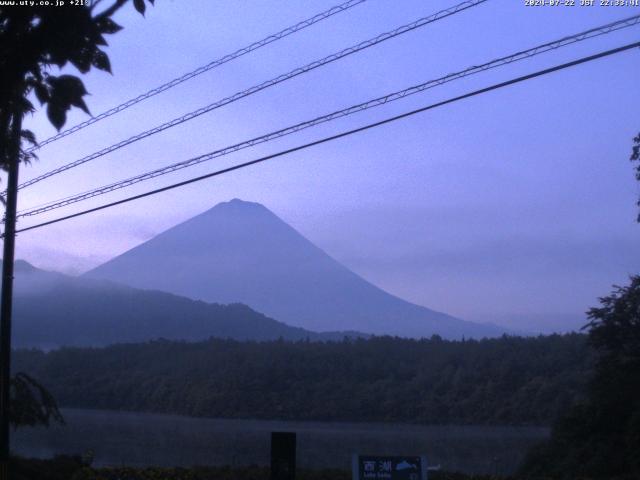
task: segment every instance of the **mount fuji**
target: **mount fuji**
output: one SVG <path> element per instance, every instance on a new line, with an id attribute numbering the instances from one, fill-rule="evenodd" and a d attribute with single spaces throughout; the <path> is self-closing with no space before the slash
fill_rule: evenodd
<path id="1" fill-rule="evenodd" d="M 496 326 L 469 322 L 406 301 L 388 293 L 367 281 L 328 255 L 261 204 L 234 199 L 217 205 L 209 210 L 182 223 L 86 273 L 86 277 L 109 280 L 141 289 L 159 290 L 198 300 L 225 304 L 242 303 L 281 322 L 313 331 L 357 331 L 371 334 L 410 337 L 427 337 L 436 334 L 449 339 L 490 337 L 502 335 L 506 331 Z"/>

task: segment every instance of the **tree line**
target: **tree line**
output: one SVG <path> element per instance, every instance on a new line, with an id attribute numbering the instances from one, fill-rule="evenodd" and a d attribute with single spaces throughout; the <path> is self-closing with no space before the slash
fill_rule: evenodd
<path id="1" fill-rule="evenodd" d="M 509 337 L 482 340 L 446 341 L 436 336 L 421 340 L 380 337 L 332 342 L 245 342 L 217 339 L 194 343 L 163 340 L 98 348 L 64 348 L 48 352 L 37 350 L 19 350 L 13 353 L 16 368 L 27 371 L 46 385 L 61 406 L 170 413 L 212 417 L 276 419 L 409 422 L 413 423 L 438 424 L 548 425 L 563 411 L 580 399 L 593 361 L 584 335 L 569 334 L 531 338 Z"/>

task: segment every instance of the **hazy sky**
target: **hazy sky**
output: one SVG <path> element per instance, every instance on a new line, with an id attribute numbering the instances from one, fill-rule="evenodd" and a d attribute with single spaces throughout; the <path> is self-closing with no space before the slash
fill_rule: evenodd
<path id="1" fill-rule="evenodd" d="M 584 324 L 584 311 L 640 267 L 640 226 L 634 223 L 639 190 L 629 160 L 632 137 L 639 131 L 640 51 L 635 50 L 452 105 L 274 161 L 140 201 L 22 234 L 18 238 L 18 255 L 41 267 L 77 273 L 135 246 L 171 226 L 233 197 L 263 203 L 328 253 L 374 283 L 405 299 L 470 320 L 489 321 L 530 329 Z M 526 48 L 640 12 L 635 7 L 526 7 L 523 0 L 494 0 L 306 74 L 22 191 L 18 208 L 32 206 L 206 152 Z M 91 95 L 87 102 L 94 114 L 243 46 L 339 3 L 339 1 L 253 0 L 159 0 L 143 19 L 130 7 L 116 18 L 126 28 L 108 41 L 114 77 L 97 71 L 84 78 Z M 448 1 L 369 0 L 364 4 L 206 74 L 41 150 L 39 161 L 21 171 L 22 181 L 192 110 L 388 30 L 457 3 Z M 639 26 L 437 88 L 391 104 L 46 215 L 19 223 L 21 227 L 267 154 L 532 71 L 639 39 Z M 27 121 L 41 139 L 56 133 L 40 112 Z M 81 112 L 70 115 L 68 126 L 87 118 Z"/>

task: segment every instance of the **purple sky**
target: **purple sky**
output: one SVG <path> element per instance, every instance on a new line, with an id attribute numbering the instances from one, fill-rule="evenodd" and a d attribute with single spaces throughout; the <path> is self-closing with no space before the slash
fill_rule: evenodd
<path id="1" fill-rule="evenodd" d="M 76 273 L 96 265 L 217 204 L 235 197 L 263 203 L 328 253 L 369 280 L 402 298 L 470 320 L 489 321 L 530 330 L 551 330 L 584 324 L 584 311 L 640 267 L 640 226 L 634 223 L 639 189 L 628 160 L 632 138 L 640 129 L 638 118 L 640 51 L 636 50 L 458 103 L 252 168 L 92 215 L 21 234 L 18 238 L 18 255 L 41 267 Z M 492 0 L 480 6 L 392 40 L 235 103 L 20 192 L 19 209 L 32 206 L 206 152 L 526 48 L 640 12 L 635 7 L 524 7 L 524 0 Z M 89 106 L 94 114 L 340 2 L 330 1 L 157 1 L 144 20 L 130 8 L 117 18 L 126 29 L 111 38 L 109 52 L 115 76 L 97 72 L 85 77 Z M 371 1 L 206 74 L 41 150 L 39 161 L 22 170 L 22 181 L 175 117 L 405 23 L 453 5 L 455 1 Z M 404 100 L 37 218 L 41 221 L 257 157 L 591 53 L 638 40 L 639 26 L 446 85 Z M 41 139 L 56 133 L 40 112 L 27 122 Z M 70 115 L 68 126 L 87 118 L 80 111 Z M 21 220 L 22 228 L 37 221 Z"/>

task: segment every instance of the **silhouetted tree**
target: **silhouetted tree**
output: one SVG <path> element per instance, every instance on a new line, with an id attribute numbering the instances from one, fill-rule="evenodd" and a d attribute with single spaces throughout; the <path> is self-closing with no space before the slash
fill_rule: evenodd
<path id="1" fill-rule="evenodd" d="M 115 0 L 105 7 L 105 0 L 98 0 L 93 2 L 83 2 L 91 5 L 59 8 L 37 4 L 33 6 L 0 6 L 0 166 L 6 168 L 10 153 L 14 151 L 17 141 L 21 147 L 22 141 L 35 145 L 36 139 L 33 133 L 22 129 L 18 138 L 11 134 L 11 125 L 26 114 L 34 111 L 34 106 L 28 98 L 32 91 L 42 106 L 46 105 L 48 118 L 58 130 L 65 124 L 67 111 L 73 106 L 90 113 L 83 98 L 88 93 L 80 79 L 73 75 L 55 75 L 50 72 L 55 67 L 61 68 L 70 63 L 81 73 L 86 73 L 93 67 L 107 72 L 111 71 L 109 58 L 103 49 L 107 44 L 104 35 L 113 34 L 122 29 L 111 17 L 129 0 Z M 145 10 L 145 0 L 133 0 L 134 7 L 142 14 Z M 29 160 L 33 155 L 20 148 L 20 160 Z M 152 4 L 155 0 L 146 0 Z"/>
<path id="2" fill-rule="evenodd" d="M 640 275 L 631 276 L 629 285 L 624 287 L 616 286 L 610 295 L 599 299 L 601 306 L 588 310 L 589 344 L 597 354 L 595 369 L 588 387 L 588 395 L 585 401 L 571 409 L 554 424 L 550 441 L 531 452 L 522 469 L 524 473 L 532 476 L 549 475 L 561 478 L 574 478 L 582 476 L 590 476 L 596 478 L 640 478 L 640 389 Z M 640 134 L 634 138 L 631 161 L 640 161 Z M 640 182 L 640 165 L 636 169 L 636 177 Z"/>
<path id="3" fill-rule="evenodd" d="M 21 128 L 23 116 L 36 110 L 29 97 L 33 93 L 42 106 L 46 106 L 48 118 L 59 131 L 65 123 L 67 113 L 73 106 L 90 113 L 83 98 L 88 93 L 79 77 L 70 74 L 52 75 L 53 68 L 61 69 L 70 63 L 82 74 L 86 73 L 93 67 L 107 72 L 111 71 L 109 58 L 103 49 L 107 44 L 104 35 L 113 34 L 122 29 L 111 17 L 130 0 L 98 0 L 81 5 L 58 8 L 37 2 L 33 5 L 0 6 L 0 168 L 6 169 L 18 151 L 18 161 L 29 161 L 35 154 L 23 148 L 23 143 L 37 145 L 34 133 Z M 11 405 L 10 420 L 14 426 L 25 425 L 49 424 L 50 420 L 62 420 L 54 400 L 47 390 L 27 374 L 19 373 L 12 378 L 10 384 Z M 144 0 L 133 0 L 134 7 L 143 15 L 146 7 Z M 155 0 L 147 0 L 151 5 Z"/>
<path id="4" fill-rule="evenodd" d="M 638 164 L 635 168 L 635 175 L 636 179 L 640 182 L 640 133 L 633 139 L 632 154 L 630 158 L 631 162 L 638 162 Z M 640 211 L 638 214 L 637 221 L 640 222 Z M 640 208 L 640 198 L 637 203 Z"/>
<path id="5" fill-rule="evenodd" d="M 551 440 L 532 452 L 523 467 L 523 472 L 533 477 L 547 475 L 559 478 L 591 477 L 596 478 L 640 478 L 640 361 L 640 276 L 633 276 L 629 286 L 615 288 L 611 295 L 600 299 L 601 306 L 589 310 L 589 343 L 597 354 L 595 369 L 588 387 L 588 395 L 584 402 L 576 405 L 557 421 L 553 428 Z"/>
<path id="6" fill-rule="evenodd" d="M 616 288 L 610 296 L 600 299 L 602 307 L 589 310 L 589 342 L 599 354 L 597 368 L 590 386 L 590 414 L 595 430 L 605 451 L 602 460 L 608 463 L 606 470 L 610 471 L 614 469 L 622 473 L 633 474 L 637 479 L 640 474 L 640 397 L 640 276 L 633 276 L 629 286 Z"/>

